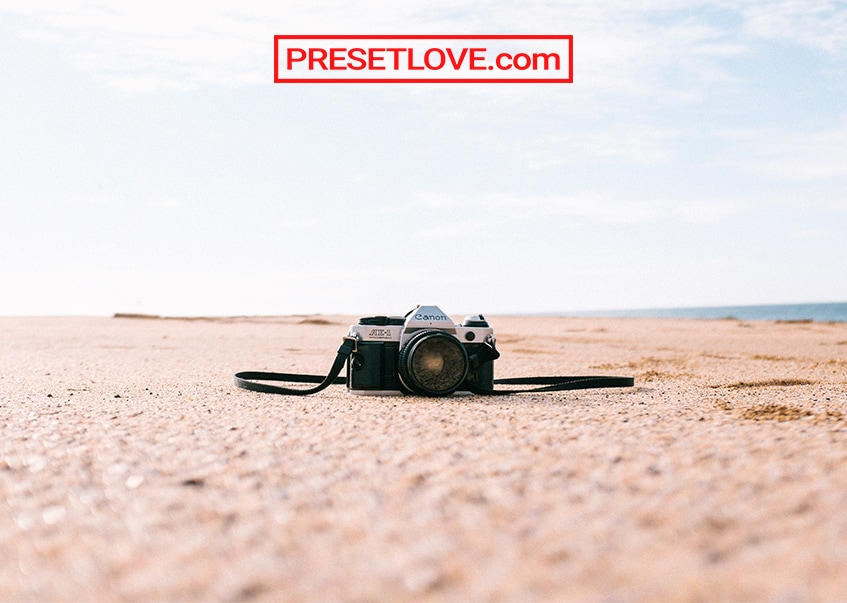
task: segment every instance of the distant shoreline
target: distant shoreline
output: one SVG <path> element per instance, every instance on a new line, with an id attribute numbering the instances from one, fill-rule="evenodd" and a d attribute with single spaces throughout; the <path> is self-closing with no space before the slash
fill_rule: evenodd
<path id="1" fill-rule="evenodd" d="M 556 315 L 571 317 L 645 318 L 727 319 L 777 321 L 782 322 L 847 322 L 847 302 L 827 303 L 721 306 L 678 308 L 665 308 L 568 312 Z"/>
<path id="2" fill-rule="evenodd" d="M 835 322 L 847 322 L 847 302 L 826 303 L 687 307 L 679 308 L 656 308 L 567 311 L 487 312 L 492 316 L 555 318 L 654 318 L 720 320 L 767 321 L 795 323 L 812 322 L 820 323 Z M 276 319 L 290 321 L 314 322 L 318 324 L 333 324 L 339 319 L 348 320 L 365 313 L 348 312 L 322 313 L 295 313 L 223 315 L 192 315 L 127 312 L 116 312 L 110 315 L 3 315 L 2 318 L 93 317 L 142 320 L 170 320 L 226 322 L 249 322 Z M 461 313 L 457 312 L 454 318 L 459 317 Z"/>

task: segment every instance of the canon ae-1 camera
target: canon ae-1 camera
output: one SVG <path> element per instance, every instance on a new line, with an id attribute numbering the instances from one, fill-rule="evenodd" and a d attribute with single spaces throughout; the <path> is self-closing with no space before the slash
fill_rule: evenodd
<path id="1" fill-rule="evenodd" d="M 331 385 L 345 382 L 351 393 L 366 395 L 385 395 L 413 394 L 428 396 L 446 396 L 455 392 L 485 395 L 504 395 L 615 387 L 633 387 L 633 377 L 597 376 L 558 376 L 516 377 L 494 380 L 493 361 L 499 358 L 492 329 L 482 315 L 467 316 L 461 324 L 456 324 L 436 306 L 418 306 L 404 317 L 394 316 L 373 316 L 361 318 L 357 324 L 352 325 L 339 348 L 332 366 L 326 375 L 256 371 L 244 371 L 234 374 L 234 382 L 237 387 L 260 392 L 287 395 L 309 395 L 317 393 Z M 283 382 L 316 384 L 307 388 L 275 385 L 267 382 Z M 494 389 L 494 384 L 507 385 L 507 389 Z M 346 379 L 339 376 L 346 363 Z"/>
<path id="2" fill-rule="evenodd" d="M 385 395 L 414 394 L 430 396 L 442 396 L 464 391 L 490 390 L 494 385 L 493 362 L 500 354 L 496 351 L 493 330 L 482 315 L 467 316 L 461 324 L 457 324 L 436 306 L 418 306 L 404 317 L 394 316 L 373 316 L 361 318 L 357 324 L 351 326 L 346 339 L 354 339 L 355 347 L 347 362 L 347 386 L 351 393 L 366 395 Z"/>

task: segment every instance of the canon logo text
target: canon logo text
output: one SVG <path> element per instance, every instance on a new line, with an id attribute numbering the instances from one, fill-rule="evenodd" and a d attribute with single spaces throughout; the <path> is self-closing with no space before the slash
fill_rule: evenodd
<path id="1" fill-rule="evenodd" d="M 435 315 L 415 314 L 414 317 L 415 320 L 430 321 L 450 321 L 449 317 L 442 315 Z"/>

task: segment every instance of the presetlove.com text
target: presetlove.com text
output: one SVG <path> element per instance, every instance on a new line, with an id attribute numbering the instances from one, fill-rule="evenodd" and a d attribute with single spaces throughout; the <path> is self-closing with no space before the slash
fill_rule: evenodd
<path id="1" fill-rule="evenodd" d="M 573 35 L 500 35 L 482 36 L 433 35 L 381 36 L 359 35 L 344 36 L 294 35 L 276 35 L 275 39 L 274 62 L 276 83 L 513 83 L 573 83 Z"/>

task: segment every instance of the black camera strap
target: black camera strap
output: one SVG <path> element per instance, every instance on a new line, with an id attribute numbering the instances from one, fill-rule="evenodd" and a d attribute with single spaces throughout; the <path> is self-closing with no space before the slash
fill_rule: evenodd
<path id="1" fill-rule="evenodd" d="M 336 357 L 329 372 L 325 377 L 315 375 L 249 371 L 236 373 L 234 377 L 234 384 L 238 387 L 257 392 L 287 395 L 310 395 L 321 391 L 332 384 L 342 384 L 346 382 L 345 378 L 339 375 L 347 359 L 356 348 L 357 339 L 345 337 L 344 341 L 338 350 Z M 316 387 L 305 389 L 294 389 L 256 382 L 258 381 L 268 381 L 302 383 L 318 383 Z"/>
<path id="2" fill-rule="evenodd" d="M 532 385 L 541 387 L 510 389 L 489 389 L 479 387 L 473 384 L 469 384 L 469 390 L 473 393 L 481 395 L 505 395 L 517 393 L 535 393 L 570 390 L 622 387 L 634 387 L 634 379 L 630 377 L 606 376 L 552 376 L 548 377 L 536 377 L 516 378 L 494 379 L 494 385 Z"/>
<path id="3" fill-rule="evenodd" d="M 329 373 L 325 376 L 291 373 L 282 373 L 251 371 L 239 372 L 234 375 L 234 383 L 237 387 L 257 392 L 287 395 L 310 395 L 321 391 L 332 384 L 344 384 L 347 379 L 339 376 L 347 359 L 356 348 L 356 338 L 346 336 L 338 351 Z M 620 387 L 632 387 L 635 381 L 632 377 L 598 376 L 550 376 L 548 377 L 534 377 L 495 379 L 493 384 L 511 386 L 535 386 L 530 388 L 504 389 L 488 389 L 469 384 L 469 391 L 479 395 L 506 395 L 518 393 L 535 393 L 569 390 Z M 259 382 L 265 381 L 318 384 L 314 387 L 305 389 L 284 387 Z"/>

